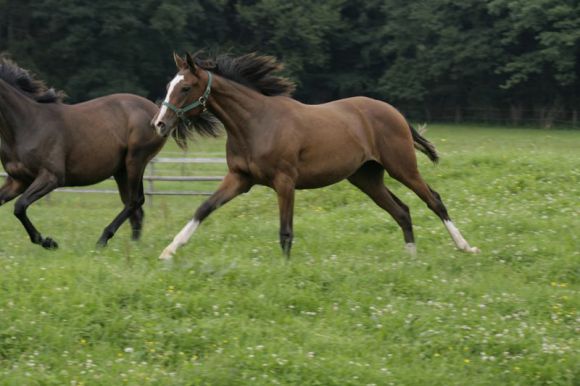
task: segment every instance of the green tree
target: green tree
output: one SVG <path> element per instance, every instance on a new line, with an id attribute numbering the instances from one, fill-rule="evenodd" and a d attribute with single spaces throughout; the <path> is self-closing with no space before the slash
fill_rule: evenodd
<path id="1" fill-rule="evenodd" d="M 331 37 L 341 25 L 341 18 L 340 11 L 343 0 L 329 0 L 322 2 L 307 2 L 299 0 L 284 1 L 278 0 L 236 1 L 234 7 L 237 22 L 232 42 L 237 51 L 258 51 L 276 56 L 285 63 L 289 73 L 300 82 L 299 96 L 306 100 L 313 100 L 309 95 L 321 87 L 321 79 L 311 75 L 329 66 L 331 47 L 329 43 Z"/>
<path id="2" fill-rule="evenodd" d="M 497 71 L 506 77 L 500 88 L 510 91 L 512 103 L 516 106 L 526 103 L 535 107 L 535 116 L 550 126 L 565 107 L 573 111 L 573 120 L 577 120 L 580 99 L 578 94 L 580 69 L 580 3 L 573 0 L 494 0 L 489 2 L 490 13 L 497 19 L 495 26 L 501 35 L 499 41 L 505 52 Z"/>
<path id="3" fill-rule="evenodd" d="M 321 102 L 354 95 L 366 95 L 389 101 L 413 118 L 442 119 L 511 119 L 515 124 L 526 118 L 541 119 L 546 126 L 563 119 L 577 122 L 580 99 L 580 3 L 576 0 L 327 0 L 312 2 L 297 0 L 130 0 L 120 2 L 116 0 L 0 0 L 0 51 L 9 53 L 23 66 L 36 72 L 52 86 L 63 89 L 70 95 L 69 102 L 75 102 L 114 92 L 134 92 L 156 100 L 163 95 L 165 84 L 175 71 L 171 53 L 206 49 L 210 52 L 229 52 L 237 54 L 253 51 L 274 55 L 287 65 L 287 74 L 299 82 L 296 98 L 308 102 Z"/>
<path id="4" fill-rule="evenodd" d="M 473 104 L 484 106 L 489 105 L 498 96 L 497 77 L 494 73 L 495 60 L 502 52 L 494 43 L 497 35 L 493 28 L 493 21 L 488 12 L 484 2 L 449 0 L 435 0 L 424 2 L 408 2 L 400 0 L 390 0 L 384 4 L 385 17 L 389 22 L 385 24 L 381 32 L 381 51 L 389 63 L 377 85 L 377 92 L 407 104 L 422 105 L 428 118 L 433 114 L 433 110 L 451 111 L 456 119 L 461 119 L 463 109 Z"/>

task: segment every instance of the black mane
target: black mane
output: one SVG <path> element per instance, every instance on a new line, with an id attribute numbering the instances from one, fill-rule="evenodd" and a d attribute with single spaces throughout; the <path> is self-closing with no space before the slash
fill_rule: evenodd
<path id="1" fill-rule="evenodd" d="M 177 127 L 171 134 L 179 147 L 183 149 L 187 148 L 188 140 L 192 140 L 194 131 L 203 136 L 219 137 L 223 129 L 223 125 L 214 114 L 206 110 L 200 114 L 190 119 L 178 119 Z"/>
<path id="2" fill-rule="evenodd" d="M 278 62 L 276 58 L 272 56 L 260 55 L 256 53 L 251 53 L 236 57 L 226 54 L 219 55 L 214 58 L 203 59 L 195 55 L 194 59 L 196 64 L 204 69 L 213 71 L 217 74 L 253 89 L 267 96 L 274 96 L 278 95 L 291 96 L 295 89 L 295 83 L 289 79 L 275 74 L 281 71 L 284 67 L 283 63 Z"/>
<path id="3" fill-rule="evenodd" d="M 28 97 L 40 103 L 60 103 L 65 96 L 64 92 L 55 90 L 54 88 L 48 88 L 44 82 L 44 81 L 37 79 L 26 70 L 20 67 L 14 62 L 0 55 L 0 78 L 15 88 L 19 90 Z"/>
<path id="4" fill-rule="evenodd" d="M 246 86 L 268 96 L 284 95 L 289 97 L 295 89 L 295 84 L 291 80 L 274 74 L 283 69 L 283 64 L 279 63 L 273 56 L 262 56 L 255 53 L 250 53 L 237 57 L 225 54 L 219 55 L 213 58 L 201 58 L 196 54 L 194 58 L 196 64 L 202 68 Z M 201 135 L 218 136 L 224 128 L 222 124 L 210 111 L 206 111 L 201 114 L 189 120 L 180 119 L 177 126 L 172 135 L 178 145 L 183 148 L 187 148 L 187 141 L 191 139 L 194 131 Z"/>

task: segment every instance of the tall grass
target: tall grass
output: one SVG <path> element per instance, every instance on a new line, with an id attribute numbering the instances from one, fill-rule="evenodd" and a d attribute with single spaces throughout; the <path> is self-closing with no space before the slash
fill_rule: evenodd
<path id="1" fill-rule="evenodd" d="M 62 248 L 49 252 L 30 244 L 23 229 L 11 213 L 10 204 L 0 210 L 0 385 L 545 385 L 580 385 L 579 242 L 580 133 L 571 131 L 504 130 L 499 128 L 434 126 L 426 135 L 442 153 L 442 162 L 435 167 L 419 154 L 422 174 L 441 195 L 458 227 L 470 242 L 483 250 L 478 256 L 457 253 L 439 220 L 409 191 L 387 178 L 386 184 L 411 207 L 419 253 L 414 259 L 404 253 L 402 234 L 391 218 L 348 183 L 296 194 L 295 239 L 292 259 L 286 262 L 277 246 L 278 219 L 275 195 L 268 189 L 257 187 L 212 214 L 170 265 L 157 262 L 157 255 L 189 219 L 202 197 L 155 197 L 152 207 L 146 205 L 146 224 L 142 242 L 129 242 L 129 230 L 124 225 L 106 249 L 93 248 L 100 231 L 121 210 L 120 200 L 115 196 L 57 193 L 30 208 L 30 216 L 43 234 L 56 238 Z M 201 141 L 191 145 L 191 154 L 223 155 L 223 140 Z"/>

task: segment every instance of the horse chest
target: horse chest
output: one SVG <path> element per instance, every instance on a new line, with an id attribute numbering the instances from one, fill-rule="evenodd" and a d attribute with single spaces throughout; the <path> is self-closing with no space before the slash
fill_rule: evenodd
<path id="1" fill-rule="evenodd" d="M 255 182 L 259 184 L 267 186 L 271 186 L 273 177 L 275 174 L 274 170 L 258 163 L 254 162 L 250 162 L 249 165 L 250 174 Z"/>
<path id="2" fill-rule="evenodd" d="M 258 162 L 252 159 L 248 159 L 245 164 L 246 174 L 250 175 L 254 181 L 258 183 L 262 183 L 266 180 L 267 172 L 265 168 Z"/>
<path id="3" fill-rule="evenodd" d="M 228 157 L 228 163 L 229 169 L 233 172 L 239 173 L 250 177 L 255 184 L 270 185 L 268 181 L 269 181 L 268 176 L 273 175 L 270 169 L 272 168 L 260 161 L 250 157 Z"/>

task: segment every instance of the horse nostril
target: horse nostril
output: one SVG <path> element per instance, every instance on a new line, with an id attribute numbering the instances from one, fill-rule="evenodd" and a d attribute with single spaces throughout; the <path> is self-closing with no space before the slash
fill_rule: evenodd
<path id="1" fill-rule="evenodd" d="M 160 121 L 156 123 L 157 128 L 162 129 L 164 129 L 166 125 L 163 121 Z"/>

